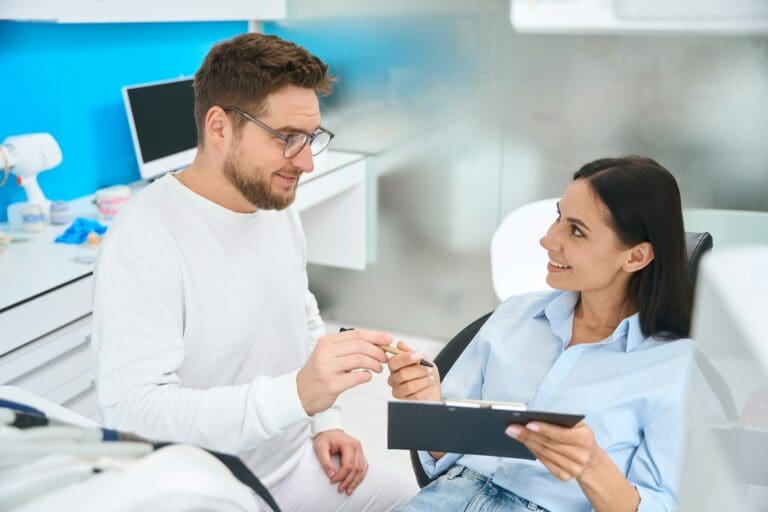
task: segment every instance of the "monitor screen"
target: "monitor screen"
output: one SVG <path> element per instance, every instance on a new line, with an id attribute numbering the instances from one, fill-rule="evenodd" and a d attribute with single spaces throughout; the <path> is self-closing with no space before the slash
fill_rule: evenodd
<path id="1" fill-rule="evenodd" d="M 141 177 L 145 179 L 149 179 L 165 173 L 183 168 L 192 163 L 196 152 L 197 136 L 194 115 L 194 96 L 191 77 L 167 81 L 127 86 L 122 89 Z"/>

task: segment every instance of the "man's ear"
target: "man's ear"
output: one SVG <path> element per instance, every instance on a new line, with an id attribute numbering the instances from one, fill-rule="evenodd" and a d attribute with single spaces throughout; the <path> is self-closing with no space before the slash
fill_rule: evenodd
<path id="1" fill-rule="evenodd" d="M 627 258 L 623 266 L 624 270 L 631 273 L 641 270 L 651 263 L 655 257 L 653 247 L 649 242 L 642 242 L 629 249 L 627 254 Z"/>
<path id="2" fill-rule="evenodd" d="M 220 106 L 213 106 L 207 111 L 205 119 L 205 143 L 218 151 L 222 151 L 226 148 L 232 133 L 232 127 L 229 119 L 225 111 Z"/>

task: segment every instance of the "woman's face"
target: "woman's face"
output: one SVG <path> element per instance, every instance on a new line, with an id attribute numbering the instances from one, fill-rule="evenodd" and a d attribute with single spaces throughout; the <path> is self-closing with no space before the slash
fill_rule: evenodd
<path id="1" fill-rule="evenodd" d="M 546 281 L 552 288 L 584 292 L 589 291 L 614 289 L 623 293 L 631 276 L 633 249 L 624 247 L 609 224 L 610 213 L 607 207 L 592 190 L 586 179 L 576 179 L 567 189 L 558 204 L 557 218 L 540 242 L 547 251 L 549 256 L 548 271 Z"/>

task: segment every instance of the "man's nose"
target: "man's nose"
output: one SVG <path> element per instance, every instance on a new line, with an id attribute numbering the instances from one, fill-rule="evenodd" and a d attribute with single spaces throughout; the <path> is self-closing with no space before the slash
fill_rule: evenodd
<path id="1" fill-rule="evenodd" d="M 306 144 L 298 154 L 290 159 L 291 164 L 298 169 L 305 173 L 311 173 L 314 169 L 314 165 L 313 156 L 311 150 L 310 144 Z"/>

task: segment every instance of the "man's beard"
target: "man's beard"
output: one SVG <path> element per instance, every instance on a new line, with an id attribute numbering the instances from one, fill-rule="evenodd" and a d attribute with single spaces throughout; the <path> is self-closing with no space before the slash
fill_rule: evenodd
<path id="1" fill-rule="evenodd" d="M 262 169 L 256 168 L 250 173 L 243 172 L 235 162 L 231 154 L 224 163 L 224 175 L 243 197 L 257 209 L 268 210 L 281 210 L 287 208 L 294 200 L 298 178 L 290 191 L 283 194 L 273 193 L 271 182 L 272 173 L 265 175 Z M 296 173 L 292 171 L 283 173 L 290 176 Z"/>

